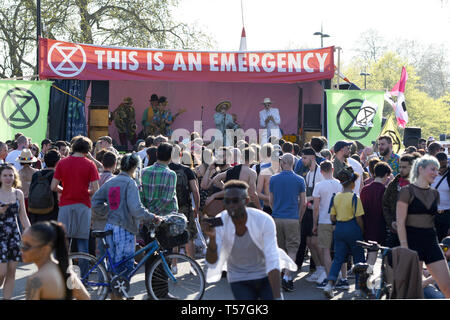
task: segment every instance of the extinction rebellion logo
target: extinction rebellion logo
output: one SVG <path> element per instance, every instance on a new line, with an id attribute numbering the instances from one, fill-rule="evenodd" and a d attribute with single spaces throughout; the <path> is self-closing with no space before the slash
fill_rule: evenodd
<path id="1" fill-rule="evenodd" d="M 9 126 L 16 129 L 25 129 L 31 127 L 39 117 L 40 109 L 39 103 L 37 97 L 29 90 L 17 87 L 7 91 L 1 102 L 1 110 L 2 116 Z"/>
<path id="2" fill-rule="evenodd" d="M 368 135 L 372 128 L 371 126 L 352 126 L 355 122 L 359 124 L 367 124 L 373 117 L 377 110 L 373 110 L 369 107 L 367 107 L 361 112 L 361 107 L 364 101 L 360 99 L 351 99 L 342 105 L 337 114 L 337 124 L 338 128 L 342 135 L 348 139 L 355 140 L 362 139 Z"/>
<path id="3" fill-rule="evenodd" d="M 63 44 L 58 42 L 53 45 L 50 49 L 48 53 L 48 64 L 54 73 L 62 77 L 74 77 L 81 73 L 84 69 L 86 64 L 86 54 L 82 47 L 75 44 L 71 45 Z"/>

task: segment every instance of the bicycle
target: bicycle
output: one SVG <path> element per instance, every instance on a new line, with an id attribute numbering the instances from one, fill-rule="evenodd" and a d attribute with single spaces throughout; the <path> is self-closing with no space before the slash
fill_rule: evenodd
<path id="1" fill-rule="evenodd" d="M 363 242 L 365 241 L 356 241 L 358 245 L 369 251 L 378 251 L 382 250 L 381 259 L 382 257 L 381 272 L 376 278 L 372 279 L 373 271 L 367 263 L 359 263 L 353 266 L 353 272 L 359 275 L 359 286 L 363 298 L 380 300 L 384 298 L 389 299 L 392 285 L 387 282 L 385 271 L 385 264 L 390 262 L 391 258 L 390 254 L 393 250 L 391 248 L 380 246 L 377 242 L 373 241 Z"/>
<path id="2" fill-rule="evenodd" d="M 99 259 L 87 253 L 78 252 L 68 254 L 73 266 L 77 266 L 77 274 L 90 294 L 92 300 L 105 300 L 110 292 L 130 300 L 135 299 L 128 295 L 131 279 L 152 255 L 158 255 L 157 259 L 148 266 L 146 264 L 145 277 L 146 290 L 150 298 L 156 300 L 172 299 L 183 300 L 200 300 L 203 296 L 205 289 L 205 279 L 203 271 L 197 262 L 184 254 L 174 253 L 167 253 L 167 249 L 183 244 L 185 239 L 179 243 L 169 238 L 172 242 L 170 244 L 155 233 L 155 226 L 149 228 L 150 237 L 155 239 L 132 255 L 114 264 L 105 237 L 113 234 L 112 230 L 92 232 L 93 237 L 100 238 L 106 251 Z M 139 263 L 130 270 L 126 269 L 119 273 L 116 271 L 127 262 L 146 251 L 146 253 Z M 171 270 L 171 261 L 177 261 L 177 271 L 175 275 Z M 162 246 L 160 240 L 165 243 Z"/>

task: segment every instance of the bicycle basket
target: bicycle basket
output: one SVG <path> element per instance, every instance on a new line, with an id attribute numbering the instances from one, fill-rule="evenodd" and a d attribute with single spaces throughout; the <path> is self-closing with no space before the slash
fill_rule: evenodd
<path id="1" fill-rule="evenodd" d="M 170 249 L 174 247 L 183 245 L 187 243 L 189 239 L 189 234 L 186 229 L 187 221 L 186 216 L 176 213 L 164 217 L 164 220 L 161 224 L 156 230 L 155 235 L 162 248 L 166 249 Z"/>
<path id="2" fill-rule="evenodd" d="M 187 223 L 187 219 L 185 215 L 183 214 L 176 213 L 172 213 L 164 217 L 164 221 L 161 224 L 161 226 L 167 226 L 168 235 L 172 237 L 177 236 L 183 233 L 186 229 Z"/>
<path id="3" fill-rule="evenodd" d="M 186 244 L 188 242 L 189 238 L 189 234 L 187 230 L 184 230 L 183 233 L 176 236 L 170 236 L 166 226 L 160 226 L 157 230 L 155 234 L 156 237 L 160 245 L 163 249 L 169 249 Z"/>

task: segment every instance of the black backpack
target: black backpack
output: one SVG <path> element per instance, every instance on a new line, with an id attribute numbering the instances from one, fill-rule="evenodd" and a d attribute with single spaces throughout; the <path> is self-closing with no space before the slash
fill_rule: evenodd
<path id="1" fill-rule="evenodd" d="M 55 204 L 53 192 L 50 187 L 51 183 L 49 181 L 54 172 L 50 171 L 44 175 L 41 170 L 40 172 L 35 173 L 36 177 L 30 186 L 28 200 L 28 212 L 35 214 L 47 214 L 53 211 Z"/>
<path id="2" fill-rule="evenodd" d="M 443 181 L 446 178 L 448 186 L 450 187 L 450 169 L 447 169 L 446 171 L 438 183 L 435 187 L 436 191 L 438 189 L 440 185 Z"/>
<path id="3" fill-rule="evenodd" d="M 171 169 L 176 173 L 177 177 L 176 188 L 176 194 L 179 208 L 180 207 L 188 205 L 191 205 L 189 182 L 188 178 L 185 172 L 185 168 L 181 166 L 176 170 Z"/>

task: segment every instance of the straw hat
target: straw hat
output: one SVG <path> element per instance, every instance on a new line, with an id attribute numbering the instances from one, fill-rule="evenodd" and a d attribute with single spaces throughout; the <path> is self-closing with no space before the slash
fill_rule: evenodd
<path id="1" fill-rule="evenodd" d="M 26 149 L 23 149 L 20 155 L 15 161 L 21 163 L 33 163 L 37 162 L 37 158 L 33 156 L 33 155 L 30 149 L 24 148 Z"/>
<path id="2" fill-rule="evenodd" d="M 231 106 L 231 102 L 229 101 L 224 101 L 220 102 L 215 108 L 216 112 L 220 112 L 220 110 L 224 105 L 226 108 L 227 111 Z"/>

